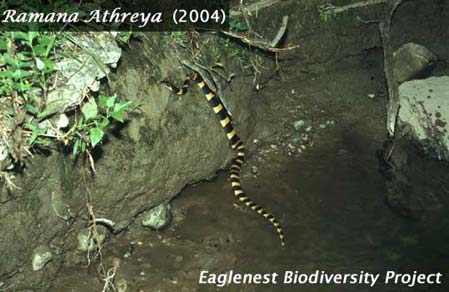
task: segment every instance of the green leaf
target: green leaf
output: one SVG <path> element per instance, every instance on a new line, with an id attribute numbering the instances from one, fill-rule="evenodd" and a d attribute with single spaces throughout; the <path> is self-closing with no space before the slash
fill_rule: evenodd
<path id="1" fill-rule="evenodd" d="M 28 34 L 21 31 L 14 31 L 13 34 L 14 38 L 17 39 L 21 39 L 27 41 L 28 41 Z"/>
<path id="2" fill-rule="evenodd" d="M 98 108 L 96 102 L 95 104 L 95 100 L 92 99 L 90 102 L 86 103 L 83 105 L 81 110 L 86 120 L 92 119 L 98 116 Z"/>
<path id="3" fill-rule="evenodd" d="M 16 85 L 16 89 L 20 92 L 26 92 L 31 89 L 32 85 L 29 83 L 24 83 L 23 80 L 20 80 L 20 83 Z M 26 97 L 23 98 L 27 99 Z"/>
<path id="4" fill-rule="evenodd" d="M 131 101 L 127 101 L 129 102 L 121 103 L 116 103 L 114 106 L 114 112 L 122 112 L 122 111 L 127 109 L 131 105 Z"/>
<path id="5" fill-rule="evenodd" d="M 38 128 L 34 128 L 32 132 L 32 134 L 29 139 L 29 143 L 32 144 L 34 143 L 38 136 L 40 131 L 39 130 Z"/>
<path id="6" fill-rule="evenodd" d="M 36 38 L 38 35 L 39 34 L 35 31 L 29 31 L 28 34 L 28 41 L 30 46 L 32 46 L 34 38 Z"/>
<path id="7" fill-rule="evenodd" d="M 43 145 L 44 146 L 48 146 L 52 143 L 51 139 L 47 138 L 37 138 L 35 142 L 35 144 Z"/>
<path id="8" fill-rule="evenodd" d="M 7 49 L 7 43 L 4 39 L 0 39 L 0 50 L 2 51 L 6 51 Z"/>
<path id="9" fill-rule="evenodd" d="M 72 152 L 74 156 L 78 153 L 79 144 L 80 140 L 76 140 L 73 146 L 73 152 Z"/>
<path id="10" fill-rule="evenodd" d="M 99 128 L 103 129 L 107 127 L 110 123 L 109 119 L 105 117 L 103 117 L 101 121 L 98 125 Z"/>
<path id="11" fill-rule="evenodd" d="M 45 54 L 45 57 L 48 57 L 50 52 L 53 47 L 55 42 L 55 38 L 54 37 L 49 39 L 51 40 L 48 42 Z"/>
<path id="12" fill-rule="evenodd" d="M 91 128 L 90 131 L 90 142 L 93 148 L 101 141 L 104 135 L 104 132 L 99 128 Z"/>
<path id="13" fill-rule="evenodd" d="M 116 95 L 112 96 L 107 99 L 106 106 L 110 108 L 112 108 L 115 104 L 116 96 L 114 96 Z"/>
<path id="14" fill-rule="evenodd" d="M 0 71 L 0 78 L 12 78 L 13 76 L 13 72 L 9 71 Z"/>
<path id="15" fill-rule="evenodd" d="M 84 141 L 82 141 L 81 146 L 81 151 L 83 154 L 86 150 L 86 142 Z"/>
<path id="16" fill-rule="evenodd" d="M 100 95 L 99 98 L 99 106 L 103 108 L 106 108 L 107 107 L 107 103 L 108 97 L 104 96 L 105 95 Z"/>
<path id="17" fill-rule="evenodd" d="M 13 74 L 13 78 L 17 79 L 21 79 L 25 76 L 25 72 L 20 69 L 18 69 L 14 71 Z"/>
<path id="18" fill-rule="evenodd" d="M 38 109 L 33 105 L 29 103 L 26 103 L 25 106 L 26 111 L 30 113 L 35 114 L 38 112 Z"/>
<path id="19" fill-rule="evenodd" d="M 121 112 L 112 112 L 111 111 L 110 116 L 113 118 L 118 121 L 122 123 L 124 122 L 122 117 Z"/>
<path id="20" fill-rule="evenodd" d="M 40 119 L 41 119 L 47 116 L 56 112 L 57 111 L 57 107 L 55 106 L 48 106 L 46 109 L 39 113 L 38 112 L 37 118 Z"/>

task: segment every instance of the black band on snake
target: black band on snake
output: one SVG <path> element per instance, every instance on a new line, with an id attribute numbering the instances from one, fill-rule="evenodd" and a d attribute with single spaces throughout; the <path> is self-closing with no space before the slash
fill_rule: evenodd
<path id="1" fill-rule="evenodd" d="M 229 142 L 231 148 L 237 151 L 237 157 L 232 161 L 230 169 L 230 178 L 233 192 L 235 197 L 240 201 L 270 222 L 275 229 L 281 241 L 281 245 L 284 246 L 285 244 L 283 231 L 279 223 L 274 216 L 267 212 L 260 206 L 247 197 L 241 186 L 240 179 L 240 171 L 244 160 L 245 152 L 245 148 L 239 136 L 237 135 L 232 123 L 230 116 L 219 97 L 209 88 L 201 76 L 196 72 L 186 78 L 181 88 L 176 87 L 171 83 L 167 81 L 160 82 L 167 87 L 172 92 L 178 95 L 182 95 L 186 94 L 190 80 L 196 81 L 217 117 L 221 126 L 223 129 Z"/>

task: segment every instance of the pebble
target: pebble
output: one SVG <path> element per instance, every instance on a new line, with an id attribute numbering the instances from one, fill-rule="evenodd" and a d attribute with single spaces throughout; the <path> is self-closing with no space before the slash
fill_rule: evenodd
<path id="1" fill-rule="evenodd" d="M 143 213 L 141 222 L 142 226 L 151 228 L 152 229 L 158 230 L 164 227 L 170 223 L 171 219 L 171 208 L 169 204 L 168 204 L 163 203 Z"/>
<path id="2" fill-rule="evenodd" d="M 251 169 L 253 174 L 257 174 L 258 173 L 258 169 L 257 166 L 252 166 Z"/>
<path id="3" fill-rule="evenodd" d="M 88 229 L 87 228 L 80 231 L 79 231 L 77 236 L 78 242 L 78 250 L 83 251 L 81 252 L 94 251 L 97 246 L 101 246 L 107 238 L 108 234 L 108 230 L 105 227 L 97 225 L 96 227 L 98 234 L 98 238 L 94 238 L 94 234 Z"/>
<path id="4" fill-rule="evenodd" d="M 52 257 L 52 254 L 49 248 L 45 246 L 38 246 L 34 251 L 32 261 L 32 270 L 34 271 L 38 271 L 42 269 L 47 263 L 51 261 Z"/>
<path id="5" fill-rule="evenodd" d="M 126 292 L 128 287 L 127 284 L 127 283 L 126 279 L 122 278 L 120 278 L 115 281 L 115 285 L 117 292 Z"/>
<path id="6" fill-rule="evenodd" d="M 295 121 L 293 124 L 294 127 L 296 131 L 299 131 L 305 124 L 306 123 L 302 120 L 297 120 L 299 121 Z"/>

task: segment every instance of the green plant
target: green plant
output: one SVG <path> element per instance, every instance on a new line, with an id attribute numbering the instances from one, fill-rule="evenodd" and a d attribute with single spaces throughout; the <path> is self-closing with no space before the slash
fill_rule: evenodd
<path id="1" fill-rule="evenodd" d="M 36 114 L 41 106 L 42 96 L 46 94 L 50 82 L 49 77 L 54 71 L 54 62 L 56 55 L 52 53 L 56 46 L 56 34 L 47 32 L 38 32 L 30 31 L 28 32 L 16 31 L 10 32 L 0 32 L 0 66 L 2 69 L 0 72 L 0 95 L 8 99 L 13 103 L 12 106 L 15 107 L 15 103 L 25 104 L 25 111 L 31 114 Z M 9 111 L 9 114 L 15 114 L 14 111 Z"/>
<path id="2" fill-rule="evenodd" d="M 187 39 L 186 34 L 185 32 L 177 31 L 175 32 L 171 32 L 170 35 L 171 40 L 173 41 L 180 46 L 184 48 L 186 47 Z"/>
<path id="3" fill-rule="evenodd" d="M 79 119 L 65 135 L 66 139 L 73 143 L 73 154 L 84 153 L 89 145 L 92 149 L 101 142 L 104 136 L 104 130 L 110 123 L 112 119 L 122 123 L 124 122 L 123 117 L 123 112 L 129 108 L 131 104 L 130 101 L 121 103 L 116 101 L 116 96 L 109 96 L 100 95 L 98 99 L 99 103 L 92 99 L 83 104 L 81 108 L 82 115 Z"/>
<path id="4" fill-rule="evenodd" d="M 324 0 L 325 3 L 323 4 L 318 7 L 321 20 L 325 23 L 331 22 L 335 17 L 335 7 L 330 2 L 330 0 Z"/>
<path id="5" fill-rule="evenodd" d="M 247 23 L 243 21 L 239 18 L 235 17 L 230 17 L 229 22 L 229 29 L 230 31 L 239 32 L 243 32 L 248 30 L 248 28 L 246 24 Z"/>

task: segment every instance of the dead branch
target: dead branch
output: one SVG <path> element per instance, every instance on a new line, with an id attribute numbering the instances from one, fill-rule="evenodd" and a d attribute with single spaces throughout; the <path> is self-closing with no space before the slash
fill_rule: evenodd
<path id="1" fill-rule="evenodd" d="M 222 31 L 223 34 L 232 38 L 237 39 L 243 43 L 256 48 L 266 51 L 276 53 L 295 49 L 300 47 L 299 45 L 295 45 L 282 48 L 276 47 L 285 34 L 287 29 L 288 21 L 288 16 L 284 16 L 282 20 L 281 26 L 272 41 L 268 41 L 249 38 L 248 36 L 226 31 Z"/>
<path id="2" fill-rule="evenodd" d="M 283 37 L 284 36 L 287 29 L 288 21 L 288 16 L 283 16 L 282 22 L 281 26 L 273 40 L 271 41 L 270 46 L 274 48 L 277 47 L 280 41 Z"/>
<path id="3" fill-rule="evenodd" d="M 237 39 L 246 44 L 252 47 L 254 47 L 265 51 L 277 53 L 275 52 L 281 52 L 295 49 L 300 47 L 299 45 L 295 45 L 281 48 L 271 47 L 269 42 L 258 40 L 251 39 L 243 35 L 236 34 L 231 32 L 223 31 L 222 32 L 222 33 L 230 37 Z"/>
<path id="4" fill-rule="evenodd" d="M 336 14 L 344 12 L 348 10 L 369 6 L 377 5 L 380 4 L 384 4 L 388 2 L 390 0 L 364 0 L 366 1 L 362 1 L 354 3 L 339 7 L 335 6 L 332 6 L 333 13 Z"/>
<path id="5" fill-rule="evenodd" d="M 393 59 L 393 51 L 391 45 L 391 25 L 392 19 L 397 8 L 400 4 L 408 0 L 388 0 L 385 10 L 385 15 L 383 20 L 379 24 L 379 29 L 383 46 L 384 58 L 384 70 L 388 88 L 389 98 L 387 106 L 387 131 L 390 138 L 395 136 L 395 129 L 397 121 L 397 117 L 399 112 L 399 100 L 398 85 L 394 76 Z"/>

